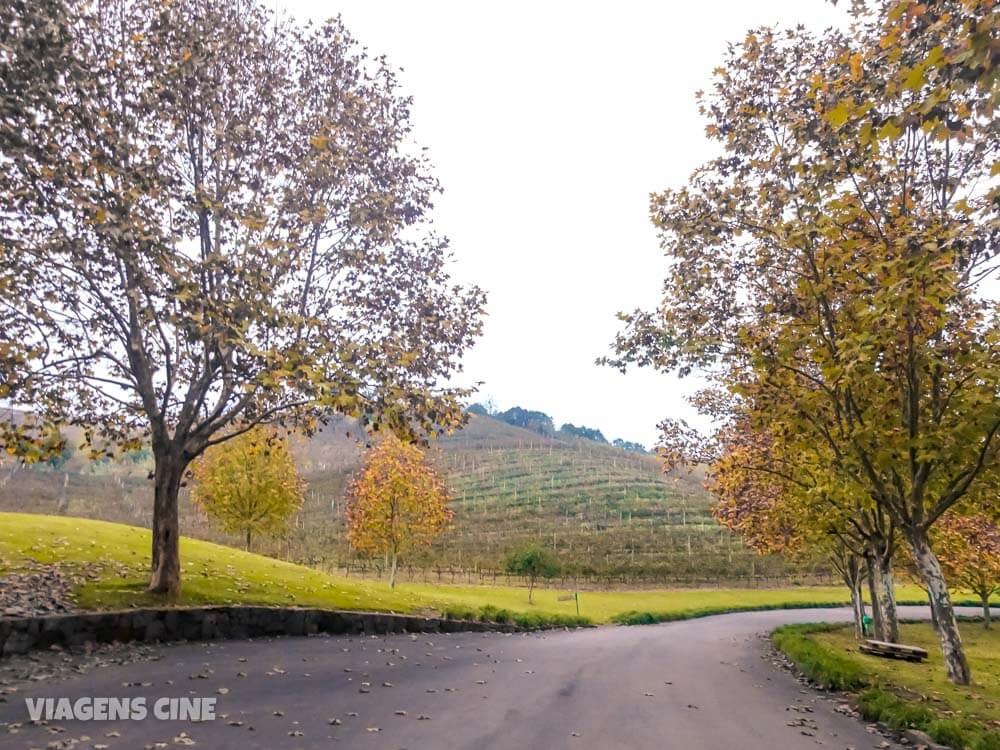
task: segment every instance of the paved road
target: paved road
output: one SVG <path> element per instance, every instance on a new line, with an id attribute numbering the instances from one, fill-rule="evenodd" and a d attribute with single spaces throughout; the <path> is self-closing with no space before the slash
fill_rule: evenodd
<path id="1" fill-rule="evenodd" d="M 99 748 L 137 750 L 145 747 L 268 750 L 303 748 L 527 750 L 645 748 L 688 750 L 802 750 L 888 747 L 858 719 L 837 712 L 837 701 L 807 689 L 772 662 L 762 635 L 780 623 L 848 619 L 846 609 L 816 609 L 723 615 L 663 625 L 521 635 L 473 634 L 367 637 L 324 637 L 185 644 L 162 647 L 159 661 L 102 667 L 86 674 L 28 685 L 0 704 L 0 748 Z M 146 696 L 149 703 L 162 696 L 217 696 L 218 718 L 211 722 L 57 722 L 31 727 L 23 697 Z M 903 607 L 901 616 L 921 616 L 921 609 Z"/>

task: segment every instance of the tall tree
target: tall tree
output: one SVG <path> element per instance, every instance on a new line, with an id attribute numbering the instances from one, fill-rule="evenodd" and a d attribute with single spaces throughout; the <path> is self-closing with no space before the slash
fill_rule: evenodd
<path id="1" fill-rule="evenodd" d="M 367 453 L 363 467 L 354 478 L 348 490 L 347 525 L 350 545 L 358 551 L 387 555 L 390 567 L 390 586 L 395 587 L 398 558 L 415 547 L 430 544 L 451 522 L 454 513 L 447 506 L 449 496 L 440 476 L 427 462 L 424 452 L 416 445 L 404 442 L 390 433 Z"/>
<path id="2" fill-rule="evenodd" d="M 255 0 L 107 0 L 4 3 L 0 137 L 4 166 L 0 200 L 0 396 L 31 407 L 40 424 L 82 424 L 90 444 L 101 450 L 150 442 L 155 463 L 151 591 L 176 594 L 180 588 L 177 494 L 187 466 L 206 449 L 263 423 L 315 431 L 334 410 L 408 434 L 460 424 L 459 390 L 441 388 L 480 329 L 483 293 L 449 282 L 446 242 L 430 231 L 428 212 L 438 185 L 410 139 L 410 99 L 401 93 L 394 72 L 383 58 L 370 59 L 337 18 L 314 28 L 275 18 Z M 6 445 L 30 446 L 22 426 Z"/>
<path id="3" fill-rule="evenodd" d="M 282 436 L 273 428 L 258 426 L 224 443 L 211 447 L 194 464 L 192 473 L 195 481 L 191 494 L 192 501 L 227 532 L 238 533 L 244 537 L 246 550 L 250 551 L 254 535 L 277 535 L 287 530 L 289 520 L 302 506 L 304 484 L 300 478 L 287 438 Z"/>
<path id="4" fill-rule="evenodd" d="M 990 188 L 1000 146 L 995 110 L 997 29 L 990 4 L 947 1 L 931 5 L 896 2 L 854 3 L 856 22 L 850 32 L 759 29 L 731 48 L 710 95 L 701 97 L 709 136 L 721 143 L 724 153 L 696 171 L 687 187 L 653 196 L 652 212 L 671 265 L 660 310 L 627 314 L 613 363 L 649 365 L 685 373 L 699 366 L 739 399 L 741 409 L 784 446 L 783 454 L 816 472 L 812 500 L 821 504 L 832 489 L 886 515 L 907 541 L 931 595 L 949 677 L 965 685 L 971 678 L 945 580 L 931 545 L 930 529 L 945 511 L 959 503 L 987 503 L 1000 483 L 998 371 L 1000 367 L 1000 317 L 997 305 L 983 294 L 983 281 L 995 275 L 1000 231 L 997 192 Z M 959 62 L 970 55 L 988 58 L 982 74 Z"/>

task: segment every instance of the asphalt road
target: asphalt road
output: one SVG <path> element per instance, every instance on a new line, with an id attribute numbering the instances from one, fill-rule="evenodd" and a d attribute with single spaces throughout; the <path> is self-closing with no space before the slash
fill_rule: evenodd
<path id="1" fill-rule="evenodd" d="M 837 711 L 837 699 L 808 689 L 774 663 L 762 636 L 780 623 L 848 620 L 847 609 L 815 609 L 733 614 L 652 626 L 618 627 L 530 634 L 472 634 L 369 637 L 323 637 L 183 644 L 161 647 L 157 661 L 101 667 L 87 673 L 25 685 L 0 704 L 0 748 L 92 748 L 125 749 L 193 747 L 209 750 L 272 750 L 302 748 L 527 750 L 645 748 L 689 750 L 813 750 L 817 747 L 859 750 L 891 746 L 856 718 Z M 42 697 L 145 696 L 150 705 L 159 697 L 216 696 L 218 717 L 211 722 L 146 721 L 100 722 L 57 721 L 31 726 L 23 699 Z M 922 609 L 903 607 L 901 617 L 922 616 Z"/>

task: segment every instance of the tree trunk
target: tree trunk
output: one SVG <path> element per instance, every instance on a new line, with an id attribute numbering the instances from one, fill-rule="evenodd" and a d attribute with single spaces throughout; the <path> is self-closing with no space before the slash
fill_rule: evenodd
<path id="1" fill-rule="evenodd" d="M 851 596 L 854 615 L 856 639 L 861 640 L 864 638 L 864 629 L 863 625 L 865 614 L 865 606 L 863 598 L 861 580 L 861 574 L 859 562 L 855 561 L 853 572 L 854 578 L 851 584 Z"/>
<path id="2" fill-rule="evenodd" d="M 931 592 L 924 590 L 928 597 L 928 604 L 930 609 L 931 617 L 931 621 L 933 629 L 934 629 L 936 633 L 939 629 L 936 610 L 933 606 L 933 602 L 930 593 Z"/>
<path id="3" fill-rule="evenodd" d="M 64 473 L 64 478 L 56 512 L 61 515 L 66 513 L 68 509 L 68 485 L 69 477 L 68 473 Z"/>
<path id="4" fill-rule="evenodd" d="M 868 587 L 872 611 L 872 621 L 875 637 L 880 640 L 884 640 L 884 628 L 882 615 L 877 588 L 877 575 L 876 571 L 877 565 L 872 555 L 866 555 L 865 561 L 867 572 Z"/>
<path id="5" fill-rule="evenodd" d="M 394 589 L 396 582 L 397 569 L 397 565 L 398 555 L 394 550 L 391 554 L 390 566 L 390 579 L 389 581 L 391 589 Z"/>
<path id="6" fill-rule="evenodd" d="M 252 537 L 252 531 L 249 527 L 245 531 L 245 549 L 248 553 L 251 549 Z"/>
<path id="7" fill-rule="evenodd" d="M 940 643 L 949 678 L 954 684 L 965 685 L 971 684 L 971 671 L 965 655 L 953 607 L 939 561 L 930 546 L 926 531 L 920 530 L 906 534 L 911 546 L 918 569 L 928 590 L 931 607 L 936 616 Z"/>
<path id="8" fill-rule="evenodd" d="M 877 580 L 876 589 L 881 615 L 883 631 L 881 639 L 893 643 L 898 642 L 899 634 L 898 619 L 892 571 L 891 557 L 879 555 L 876 559 L 876 574 Z"/>
<path id="9" fill-rule="evenodd" d="M 856 585 L 851 588 L 851 596 L 856 638 L 861 641 L 864 637 L 863 623 L 864 613 L 864 607 L 861 594 L 860 586 Z"/>
<path id="10" fill-rule="evenodd" d="M 185 467 L 179 456 L 166 452 L 155 454 L 154 489 L 154 503 L 152 549 L 153 568 L 148 591 L 152 593 L 166 594 L 169 598 L 176 598 L 180 592 L 178 494 Z"/>
<path id="11" fill-rule="evenodd" d="M 844 581 L 850 590 L 856 637 L 859 641 L 864 638 L 863 620 L 865 613 L 864 604 L 861 587 L 862 572 L 860 558 L 850 553 L 839 566 Z"/>
<path id="12" fill-rule="evenodd" d="M 534 577 L 529 577 L 529 603 L 532 603 L 533 591 L 535 581 Z"/>
<path id="13" fill-rule="evenodd" d="M 988 593 L 981 596 L 983 610 L 984 626 L 985 629 L 990 629 L 991 625 L 991 617 L 990 596 Z"/>

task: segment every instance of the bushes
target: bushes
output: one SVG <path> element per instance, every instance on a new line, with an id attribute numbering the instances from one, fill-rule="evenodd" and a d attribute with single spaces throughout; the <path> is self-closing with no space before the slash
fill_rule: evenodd
<path id="1" fill-rule="evenodd" d="M 485 605 L 478 610 L 469 607 L 455 606 L 444 609 L 442 614 L 445 618 L 452 619 L 477 621 L 501 624 L 513 624 L 526 629 L 537 629 L 559 627 L 585 627 L 592 626 L 592 622 L 589 618 L 581 616 L 533 612 L 529 613 L 517 612 L 505 609 L 498 608 L 492 605 Z"/>

